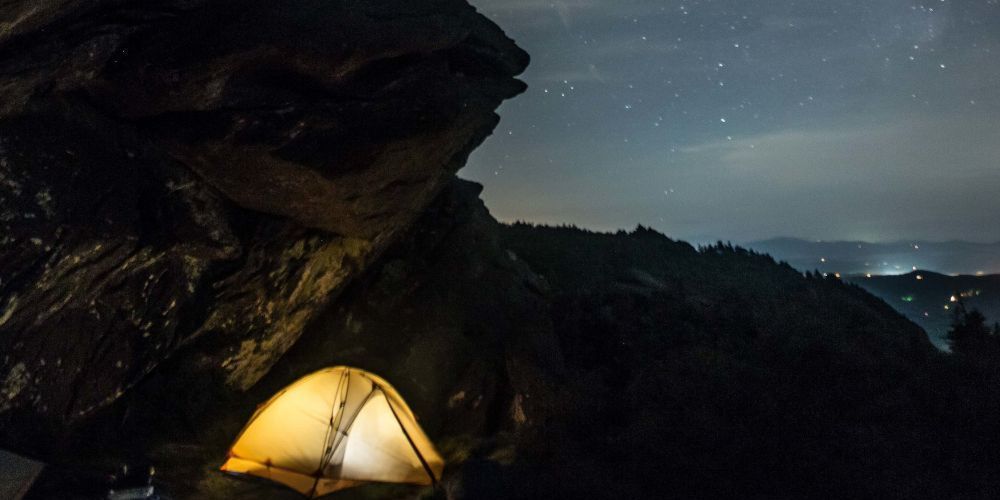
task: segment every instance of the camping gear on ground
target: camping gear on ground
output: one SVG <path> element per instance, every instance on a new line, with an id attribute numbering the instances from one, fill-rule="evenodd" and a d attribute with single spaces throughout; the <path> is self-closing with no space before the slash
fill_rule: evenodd
<path id="1" fill-rule="evenodd" d="M 0 499 L 20 500 L 29 490 L 44 468 L 45 464 L 0 449 Z"/>
<path id="2" fill-rule="evenodd" d="M 139 465 L 123 463 L 119 467 L 117 471 L 109 476 L 108 480 L 111 487 L 107 494 L 107 500 L 154 500 L 159 498 L 152 484 L 156 469 L 151 465 L 145 464 Z"/>
<path id="3" fill-rule="evenodd" d="M 110 490 L 107 497 L 108 500 L 158 500 L 159 497 L 156 495 L 154 486 L 144 486 L 146 487 L 131 488 L 123 490 Z"/>
<path id="4" fill-rule="evenodd" d="M 404 483 L 420 485 L 436 485 L 444 466 L 443 460 L 417 422 L 416 418 L 397 391 L 382 378 L 363 370 L 341 366 L 322 370 L 300 379 L 284 389 L 258 408 L 233 445 L 222 470 L 232 473 L 253 475 L 281 483 L 311 498 L 370 482 Z"/>

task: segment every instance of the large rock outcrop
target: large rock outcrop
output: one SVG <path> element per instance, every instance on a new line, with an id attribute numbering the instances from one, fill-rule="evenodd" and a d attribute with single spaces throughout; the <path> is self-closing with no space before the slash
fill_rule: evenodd
<path id="1" fill-rule="evenodd" d="M 0 5 L 0 361 L 0 439 L 14 447 L 55 435 L 110 404 L 183 348 L 186 373 L 198 373 L 202 382 L 242 391 L 254 385 L 297 340 L 306 324 L 407 229 L 498 121 L 494 108 L 524 88 L 514 77 L 527 65 L 527 55 L 463 0 L 401 1 L 243 1 L 167 0 L 147 1 L 9 1 Z"/>
<path id="2" fill-rule="evenodd" d="M 179 398 L 194 383 L 171 363 L 157 371 L 115 407 L 108 428 L 87 430 L 92 440 L 79 446 L 103 459 L 140 454 L 158 465 L 160 485 L 174 497 L 206 499 L 248 498 L 291 499 L 298 494 L 274 485 L 249 484 L 218 474 L 219 461 L 256 406 L 303 375 L 334 364 L 363 367 L 386 377 L 403 395 L 448 462 L 444 483 L 452 498 L 477 498 L 460 477 L 463 462 L 488 459 L 509 463 L 519 459 L 523 442 L 544 443 L 544 428 L 561 410 L 564 399 L 560 392 L 566 371 L 549 314 L 548 287 L 525 263 L 504 250 L 500 241 L 501 225 L 491 217 L 478 196 L 480 186 L 456 179 L 448 186 L 413 227 L 306 329 L 301 339 L 255 387 L 245 393 L 207 394 L 202 391 Z M 367 498 L 412 498 L 413 490 L 369 485 Z M 56 474 L 46 479 L 38 496 L 66 494 L 65 479 Z M 114 433 L 129 436 L 125 441 L 105 438 Z"/>

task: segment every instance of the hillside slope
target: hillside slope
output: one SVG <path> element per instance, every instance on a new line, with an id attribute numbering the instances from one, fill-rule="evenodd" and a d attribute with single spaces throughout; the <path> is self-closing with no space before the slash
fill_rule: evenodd
<path id="1" fill-rule="evenodd" d="M 881 298 L 925 329 L 932 340 L 939 348 L 947 349 L 947 334 L 953 319 L 955 300 L 962 300 L 967 307 L 977 309 L 985 315 L 989 324 L 1000 321 L 1000 275 L 975 276 L 971 275 L 951 276 L 924 270 L 918 270 L 902 275 L 878 276 L 849 276 L 845 278 Z"/>
<path id="2" fill-rule="evenodd" d="M 647 229 L 601 235 L 571 228 L 533 227 L 521 224 L 504 228 L 503 244 L 545 279 L 552 289 L 552 319 L 570 373 L 575 400 L 562 425 L 549 428 L 560 444 L 552 445 L 560 463 L 584 462 L 590 483 L 578 492 L 613 489 L 648 498 L 664 495 L 698 498 L 764 497 L 769 498 L 833 497 L 942 498 L 958 494 L 971 473 L 973 491 L 997 491 L 997 468 L 983 458 L 996 455 L 982 440 L 995 444 L 996 422 L 969 420 L 976 411 L 995 415 L 996 393 L 945 355 L 936 352 L 921 329 L 880 300 L 855 286 L 818 275 L 806 276 L 767 257 L 736 248 L 719 246 L 698 250 Z M 954 428 L 957 420 L 969 427 Z"/>
<path id="3" fill-rule="evenodd" d="M 873 497 L 886 498 L 977 498 L 999 490 L 1000 400 L 995 391 L 998 372 L 935 350 L 921 329 L 863 290 L 832 278 L 807 277 L 766 257 L 729 247 L 698 249 L 646 229 L 602 235 L 575 229 L 500 225 L 484 209 L 476 185 L 454 180 L 408 233 L 307 328 L 300 341 L 247 393 L 211 391 L 180 362 L 166 364 L 106 413 L 74 443 L 76 463 L 61 463 L 36 490 L 34 498 L 68 497 L 80 487 L 64 474 L 138 456 L 157 464 L 161 488 L 178 498 L 294 498 L 280 487 L 223 477 L 215 469 L 253 408 L 280 388 L 317 368 L 341 363 L 380 372 L 402 392 L 448 461 L 442 488 L 449 498 L 733 498 Z M 372 485 L 344 494 L 346 498 L 408 498 L 412 488 Z"/>

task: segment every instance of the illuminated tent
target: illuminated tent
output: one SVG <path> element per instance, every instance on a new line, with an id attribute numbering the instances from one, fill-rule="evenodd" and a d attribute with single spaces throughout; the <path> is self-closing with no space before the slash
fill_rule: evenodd
<path id="1" fill-rule="evenodd" d="M 227 472 L 257 476 L 281 483 L 311 498 L 368 482 L 381 482 L 435 485 L 444 467 L 443 460 L 418 424 L 414 415 L 395 389 L 380 377 L 359 369 L 344 367 L 335 367 L 322 370 L 300 379 L 284 389 L 258 408 L 231 448 L 228 459 L 221 469 Z"/>

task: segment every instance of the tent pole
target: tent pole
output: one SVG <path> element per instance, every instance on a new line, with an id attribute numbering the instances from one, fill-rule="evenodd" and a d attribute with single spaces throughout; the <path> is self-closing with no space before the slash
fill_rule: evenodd
<path id="1" fill-rule="evenodd" d="M 340 399 L 341 385 L 346 382 L 345 393 L 349 390 L 350 378 L 350 370 L 345 370 L 337 384 L 334 405 L 331 409 L 331 413 L 328 424 L 327 432 L 324 441 L 324 448 L 321 454 L 321 459 L 314 477 L 314 483 L 310 491 L 309 498 L 315 498 L 318 488 L 319 479 L 321 479 L 323 467 L 328 459 L 327 454 L 330 450 L 331 444 L 330 434 L 333 433 L 335 439 L 339 426 L 340 420 L 344 406 L 344 400 Z"/>
<path id="2" fill-rule="evenodd" d="M 415 443 L 405 428 L 392 405 L 390 399 L 381 386 L 377 386 L 378 388 L 385 396 L 386 403 L 411 447 L 416 454 L 422 465 L 432 481 L 432 486 L 436 492 L 438 485 L 438 480 L 427 462 L 415 444 Z"/>

